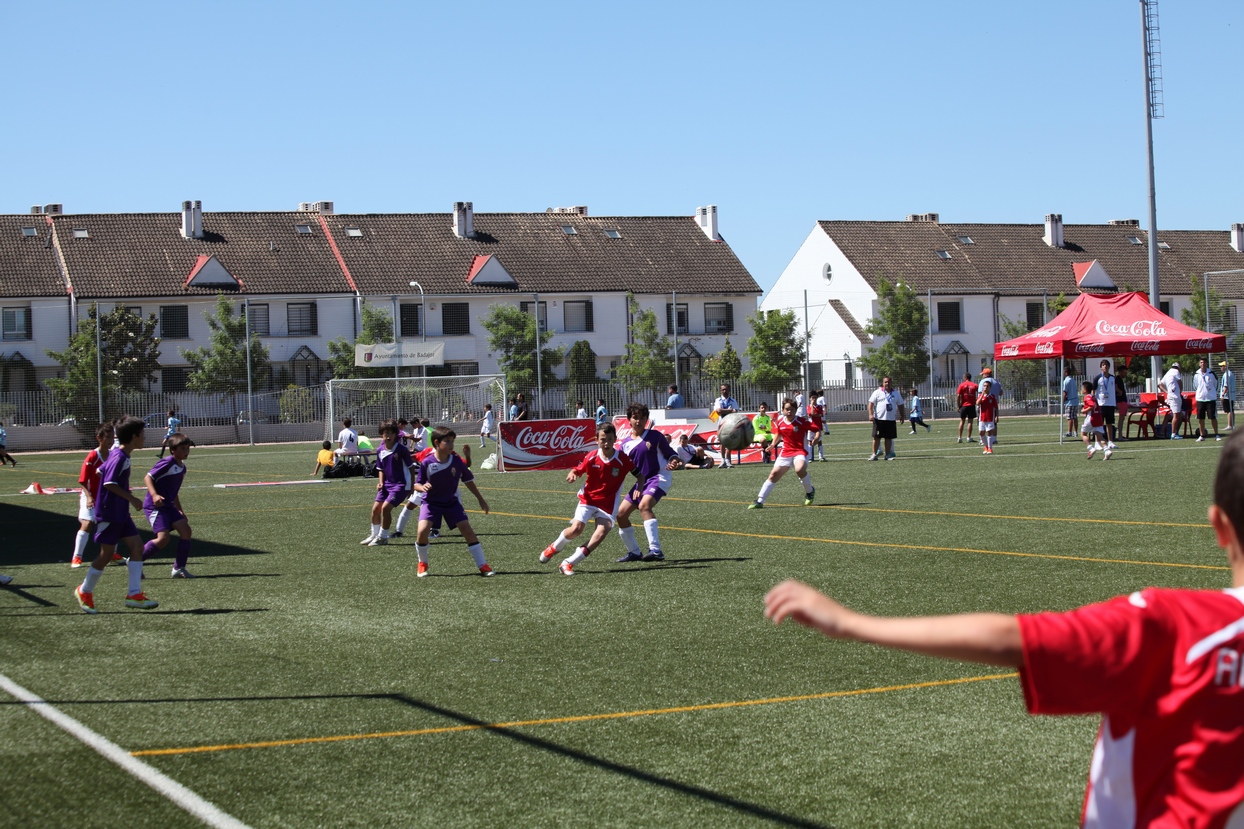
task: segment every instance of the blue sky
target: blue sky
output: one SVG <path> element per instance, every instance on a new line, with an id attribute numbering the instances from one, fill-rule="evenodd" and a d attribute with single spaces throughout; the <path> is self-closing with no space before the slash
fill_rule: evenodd
<path id="1" fill-rule="evenodd" d="M 818 219 L 898 220 L 914 212 L 938 212 L 945 222 L 1037 222 L 1056 211 L 1070 224 L 1147 217 L 1140 12 L 1137 0 L 1015 2 L 755 3 L 344 3 L 304 2 L 86 3 L 68 0 L 52 4 L 8 3 L 0 36 L 0 64 L 10 82 L 10 115 L 0 135 L 4 171 L 0 212 L 27 212 L 29 205 L 63 201 L 67 212 L 172 212 L 186 199 L 203 199 L 205 211 L 294 209 L 300 201 L 334 200 L 338 212 L 448 212 L 453 201 L 472 200 L 477 211 L 540 211 L 550 206 L 587 204 L 592 215 L 692 215 L 698 205 L 718 204 L 722 233 L 764 289 L 768 289 Z M 1223 229 L 1244 220 L 1240 56 L 1244 51 L 1244 4 L 1236 0 L 1168 0 L 1160 6 L 1166 118 L 1155 122 L 1159 228 Z"/>

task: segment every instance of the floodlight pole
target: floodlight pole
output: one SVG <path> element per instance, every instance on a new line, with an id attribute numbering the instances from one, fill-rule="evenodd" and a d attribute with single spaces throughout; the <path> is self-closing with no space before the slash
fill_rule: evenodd
<path id="1" fill-rule="evenodd" d="M 537 407 L 539 419 L 543 419 L 542 378 L 541 353 L 542 347 L 542 341 L 541 332 L 539 326 L 539 296 L 538 292 L 534 292 L 533 296 L 535 301 L 533 310 L 535 318 L 535 342 L 537 377 Z"/>
<path id="2" fill-rule="evenodd" d="M 1156 195 L 1152 124 L 1156 108 L 1153 66 L 1150 44 L 1152 35 L 1156 39 L 1156 31 L 1151 35 L 1149 10 L 1151 3 L 1156 10 L 1156 0 L 1140 0 L 1140 9 L 1142 21 L 1142 39 L 1145 82 L 1145 116 L 1149 209 L 1148 248 L 1149 296 L 1152 307 L 1160 308 L 1160 297 L 1156 217 Z M 1161 375 L 1161 358 L 1155 355 L 1151 359 L 1151 378 L 1152 388 L 1155 392 Z"/>
<path id="3" fill-rule="evenodd" d="M 102 372 L 101 329 L 102 320 L 98 300 L 96 300 L 94 307 L 95 311 L 96 333 L 97 379 L 97 387 L 99 422 L 101 426 L 104 422 L 104 400 L 103 395 Z"/>
<path id="4" fill-rule="evenodd" d="M 253 394 L 251 356 L 251 331 L 249 323 L 249 297 L 244 297 L 244 315 L 246 346 L 247 382 L 248 426 L 249 445 L 254 447 L 254 423 L 255 413 L 253 407 Z"/>
<path id="5" fill-rule="evenodd" d="M 674 337 L 674 375 L 675 385 L 679 386 L 679 352 L 677 309 L 677 291 L 672 291 L 673 304 L 671 313 L 672 317 Z"/>
<path id="6" fill-rule="evenodd" d="M 426 304 L 424 290 L 419 282 L 410 280 L 409 285 L 418 289 L 421 297 L 420 308 L 420 328 L 422 335 L 422 339 L 425 343 L 427 339 L 426 324 Z M 427 417 L 427 397 L 426 366 L 421 366 L 421 372 L 423 379 L 422 387 L 423 395 L 423 403 L 421 417 Z"/>

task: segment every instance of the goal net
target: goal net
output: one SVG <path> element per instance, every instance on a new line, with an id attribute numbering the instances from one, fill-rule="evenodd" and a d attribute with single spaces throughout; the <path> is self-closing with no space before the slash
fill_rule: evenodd
<path id="1" fill-rule="evenodd" d="M 475 376 L 408 377 L 381 379 L 352 379 L 327 381 L 327 416 L 325 426 L 325 439 L 334 440 L 343 418 L 350 417 L 354 429 L 375 437 L 379 423 L 387 419 L 404 417 L 410 420 L 426 418 L 434 425 L 451 424 L 459 434 L 478 434 L 478 423 L 483 417 L 485 405 L 491 403 L 495 427 L 504 417 L 506 396 L 504 375 L 479 375 Z M 465 430 L 465 424 L 471 424 L 471 430 Z"/>

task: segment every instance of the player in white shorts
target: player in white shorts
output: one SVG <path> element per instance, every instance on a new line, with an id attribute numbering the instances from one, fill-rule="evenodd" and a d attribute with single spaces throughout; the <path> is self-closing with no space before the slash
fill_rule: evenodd
<path id="1" fill-rule="evenodd" d="M 793 468 L 805 491 L 804 506 L 812 505 L 815 492 L 807 466 L 807 436 L 811 423 L 805 418 L 797 415 L 797 402 L 788 397 L 782 404 L 782 414 L 773 419 L 773 429 L 780 439 L 780 448 L 772 470 L 760 490 L 756 500 L 748 509 L 762 509 L 767 498 L 788 469 Z"/>

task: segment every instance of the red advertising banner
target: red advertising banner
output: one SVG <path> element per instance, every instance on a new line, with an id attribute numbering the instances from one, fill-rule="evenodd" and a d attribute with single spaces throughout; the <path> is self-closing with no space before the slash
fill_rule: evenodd
<path id="1" fill-rule="evenodd" d="M 499 432 L 504 471 L 517 471 L 535 469 L 571 469 L 589 452 L 595 448 L 595 421 L 586 419 L 552 419 L 547 420 L 508 422 L 500 423 Z"/>

